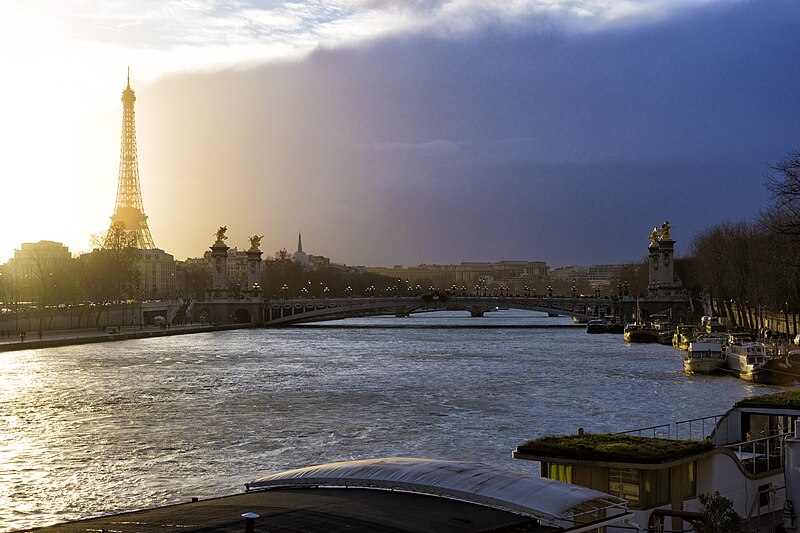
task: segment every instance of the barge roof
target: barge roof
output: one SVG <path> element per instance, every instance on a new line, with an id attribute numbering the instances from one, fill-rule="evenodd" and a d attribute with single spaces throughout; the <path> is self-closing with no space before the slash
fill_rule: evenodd
<path id="1" fill-rule="evenodd" d="M 332 487 L 363 488 L 405 491 L 458 500 L 521 514 L 552 522 L 575 518 L 582 515 L 591 516 L 613 509 L 624 512 L 627 501 L 592 489 L 547 479 L 521 472 L 496 468 L 481 464 L 445 460 L 393 457 L 333 463 L 308 467 L 270 475 L 245 485 L 249 491 L 291 487 Z"/>
<path id="2" fill-rule="evenodd" d="M 49 526 L 41 529 L 46 533 L 69 533 L 107 531 L 122 533 L 160 533 L 167 530 L 201 533 L 212 531 L 241 533 L 244 513 L 260 515 L 255 524 L 256 531 L 301 531 L 314 532 L 349 531 L 426 532 L 430 531 L 453 532 L 503 531 L 546 533 L 554 531 L 586 532 L 631 516 L 624 500 L 595 490 L 541 478 L 533 475 L 474 463 L 408 458 L 386 458 L 328 464 L 288 471 L 267 476 L 246 485 L 248 493 Z"/>

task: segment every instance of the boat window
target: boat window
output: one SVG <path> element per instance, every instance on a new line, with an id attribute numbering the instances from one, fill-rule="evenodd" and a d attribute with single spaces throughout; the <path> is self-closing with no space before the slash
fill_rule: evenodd
<path id="1" fill-rule="evenodd" d="M 548 478 L 551 479 L 567 483 L 572 483 L 572 465 L 568 465 L 552 463 L 548 463 Z"/>
<path id="2" fill-rule="evenodd" d="M 753 356 L 748 356 L 747 359 L 747 364 L 755 364 L 756 362 L 756 358 Z"/>
<path id="3" fill-rule="evenodd" d="M 643 508 L 650 508 L 666 504 L 670 502 L 670 493 L 669 480 L 670 482 L 669 468 L 655 471 L 650 470 L 642 471 L 642 491 L 641 504 Z"/>
<path id="4" fill-rule="evenodd" d="M 696 462 L 691 462 L 681 466 L 682 492 L 684 499 L 689 499 L 696 496 Z"/>
<path id="5" fill-rule="evenodd" d="M 629 501 L 629 508 L 637 509 L 640 508 L 640 501 L 639 470 L 615 468 L 609 468 L 609 494 L 623 498 Z"/>

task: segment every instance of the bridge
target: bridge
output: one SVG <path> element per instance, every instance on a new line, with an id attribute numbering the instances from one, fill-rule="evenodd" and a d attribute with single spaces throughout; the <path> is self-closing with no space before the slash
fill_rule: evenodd
<path id="1" fill-rule="evenodd" d="M 620 316 L 620 309 L 630 310 L 630 302 L 624 302 L 620 299 L 582 297 L 488 296 L 446 295 L 433 293 L 416 296 L 398 296 L 370 297 L 269 299 L 264 302 L 262 323 L 266 326 L 283 326 L 297 323 L 381 315 L 407 316 L 413 313 L 436 310 L 467 311 L 474 317 L 481 317 L 486 312 L 497 307 L 540 312 L 553 316 L 567 316 L 587 319 L 598 316 L 613 315 Z"/>

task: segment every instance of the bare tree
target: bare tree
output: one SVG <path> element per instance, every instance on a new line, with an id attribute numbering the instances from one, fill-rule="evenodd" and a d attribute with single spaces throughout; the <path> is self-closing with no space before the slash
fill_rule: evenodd
<path id="1" fill-rule="evenodd" d="M 766 179 L 766 186 L 771 195 L 773 215 L 767 219 L 774 232 L 792 237 L 800 242 L 800 149 L 791 152 L 781 161 L 771 167 L 773 172 Z"/>

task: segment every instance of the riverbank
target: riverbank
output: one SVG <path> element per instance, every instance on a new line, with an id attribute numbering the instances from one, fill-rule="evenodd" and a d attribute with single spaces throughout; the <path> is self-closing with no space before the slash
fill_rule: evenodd
<path id="1" fill-rule="evenodd" d="M 23 340 L 16 336 L 5 338 L 0 338 L 0 352 L 27 350 L 96 343 L 122 341 L 127 340 L 182 335 L 215 331 L 222 331 L 255 327 L 250 324 L 228 324 L 226 325 L 197 325 L 175 326 L 166 329 L 153 326 L 142 328 L 136 326 L 109 328 L 103 331 L 96 328 L 50 331 L 43 332 L 41 338 L 34 332 L 28 333 Z"/>
<path id="2" fill-rule="evenodd" d="M 303 323 L 284 326 L 291 328 L 308 329 L 312 328 L 317 329 L 461 329 L 465 330 L 478 329 L 587 329 L 585 324 L 472 324 L 468 325 L 458 324 L 394 324 L 390 323 L 380 324 L 325 323 Z"/>

